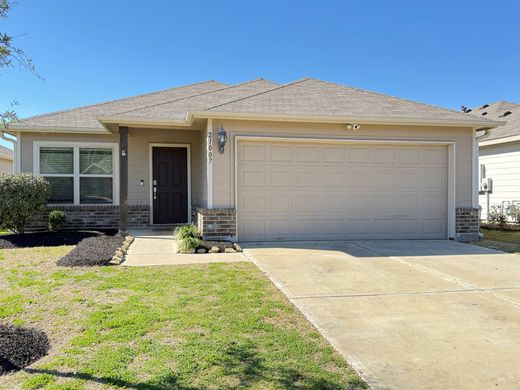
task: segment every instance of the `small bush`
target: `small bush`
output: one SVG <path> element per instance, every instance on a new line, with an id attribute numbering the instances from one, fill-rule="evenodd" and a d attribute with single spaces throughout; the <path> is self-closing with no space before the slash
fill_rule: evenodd
<path id="1" fill-rule="evenodd" d="M 174 238 L 177 243 L 177 249 L 182 253 L 187 253 L 194 249 L 196 249 L 201 246 L 202 242 L 202 237 L 197 227 L 193 224 L 185 224 L 177 227 L 174 231 Z"/>
<path id="2" fill-rule="evenodd" d="M 490 210 L 488 218 L 490 222 L 494 224 L 496 224 L 500 226 L 504 226 L 507 222 L 507 216 L 501 208 L 494 207 Z"/>
<path id="3" fill-rule="evenodd" d="M 49 341 L 45 333 L 36 329 L 17 327 L 5 324 L 0 324 L 0 375 L 8 372 L 17 371 L 31 364 L 47 354 L 50 347 Z"/>
<path id="4" fill-rule="evenodd" d="M 26 222 L 29 218 L 46 206 L 49 192 L 49 185 L 45 178 L 32 174 L 0 174 L 0 228 L 13 230 L 17 233 L 23 233 Z"/>
<path id="5" fill-rule="evenodd" d="M 49 213 L 48 218 L 48 227 L 50 231 L 55 232 L 59 231 L 64 223 L 65 223 L 66 217 L 65 213 L 63 211 L 59 210 L 53 210 Z"/>

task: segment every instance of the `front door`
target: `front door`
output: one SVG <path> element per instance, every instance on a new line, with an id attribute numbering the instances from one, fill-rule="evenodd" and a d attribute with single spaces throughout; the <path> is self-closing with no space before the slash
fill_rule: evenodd
<path id="1" fill-rule="evenodd" d="M 183 147 L 153 147 L 153 165 L 152 191 L 153 201 L 153 224 L 171 224 L 184 223 L 188 222 L 188 189 L 187 148 Z"/>

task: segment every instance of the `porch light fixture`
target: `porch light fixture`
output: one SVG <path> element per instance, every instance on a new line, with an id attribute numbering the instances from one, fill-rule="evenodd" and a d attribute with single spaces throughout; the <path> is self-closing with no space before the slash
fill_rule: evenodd
<path id="1" fill-rule="evenodd" d="M 218 150 L 219 154 L 223 154 L 225 145 L 227 142 L 227 138 L 228 140 L 227 134 L 223 127 L 221 127 L 217 134 Z"/>

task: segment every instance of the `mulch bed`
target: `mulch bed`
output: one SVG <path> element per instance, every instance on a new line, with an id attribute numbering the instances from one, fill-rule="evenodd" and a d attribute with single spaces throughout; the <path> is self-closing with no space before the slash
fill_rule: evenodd
<path id="1" fill-rule="evenodd" d="M 0 324 L 0 375 L 20 370 L 36 361 L 48 353 L 50 346 L 49 341 L 45 333 L 37 329 L 17 327 L 6 324 Z"/>
<path id="2" fill-rule="evenodd" d="M 101 266 L 109 264 L 116 251 L 120 248 L 125 238 L 123 235 L 108 236 L 106 235 L 100 235 L 96 237 L 85 238 L 70 252 L 57 262 L 57 266 L 76 267 Z"/>
<path id="3" fill-rule="evenodd" d="M 0 249 L 28 248 L 32 247 L 47 246 L 76 245 L 84 239 L 92 237 L 97 237 L 101 235 L 114 236 L 117 232 L 117 230 L 104 230 L 96 231 L 81 230 L 77 231 L 44 232 L 17 234 L 0 235 Z"/>

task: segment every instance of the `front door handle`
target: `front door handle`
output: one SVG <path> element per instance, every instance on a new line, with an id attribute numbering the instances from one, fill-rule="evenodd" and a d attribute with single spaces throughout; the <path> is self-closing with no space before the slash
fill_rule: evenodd
<path id="1" fill-rule="evenodd" d="M 153 199 L 156 200 L 156 197 L 157 189 L 154 185 L 153 190 Z"/>

